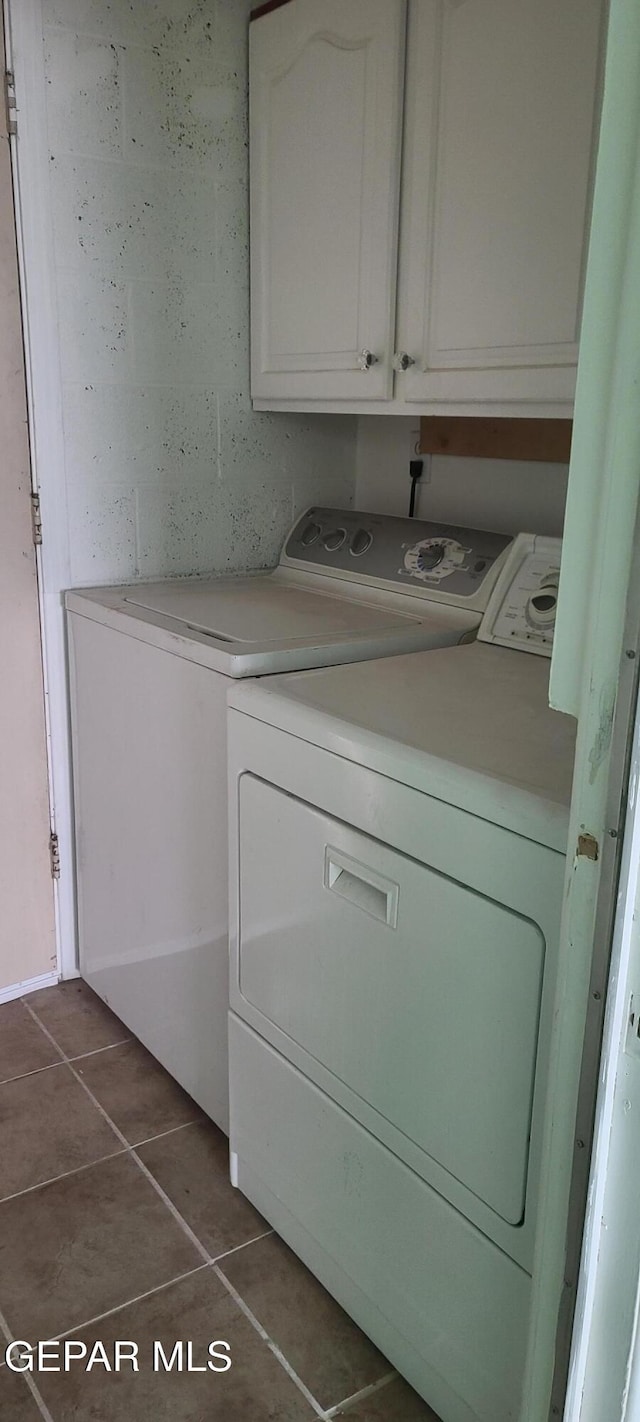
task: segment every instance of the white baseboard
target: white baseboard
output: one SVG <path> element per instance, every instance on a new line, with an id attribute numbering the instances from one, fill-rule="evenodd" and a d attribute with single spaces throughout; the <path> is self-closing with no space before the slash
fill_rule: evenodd
<path id="1" fill-rule="evenodd" d="M 59 980 L 59 975 L 55 972 L 34 977 L 8 986 L 0 990 L 0 1004 L 11 1001 L 29 993 L 57 984 Z"/>

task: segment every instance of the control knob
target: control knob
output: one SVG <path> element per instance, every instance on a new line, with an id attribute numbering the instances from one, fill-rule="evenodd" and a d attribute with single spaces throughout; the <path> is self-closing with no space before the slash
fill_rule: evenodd
<path id="1" fill-rule="evenodd" d="M 441 535 L 421 540 L 407 550 L 404 556 L 404 568 L 412 576 L 426 582 L 433 580 L 438 582 L 459 570 L 465 571 L 465 558 L 471 550 L 463 548 L 457 540 Z"/>
<path id="2" fill-rule="evenodd" d="M 550 630 L 555 623 L 558 604 L 558 583 L 543 583 L 536 593 L 532 593 L 526 606 L 526 620 L 540 631 Z"/>
<path id="3" fill-rule="evenodd" d="M 324 546 L 327 551 L 337 551 L 342 545 L 346 538 L 346 529 L 338 528 L 327 533 L 322 540 Z"/>
<path id="4" fill-rule="evenodd" d="M 314 543 L 318 538 L 321 532 L 321 526 L 314 522 L 308 522 L 305 526 L 302 532 L 300 540 L 303 546 L 307 547 Z"/>
<path id="5" fill-rule="evenodd" d="M 350 551 L 353 556 L 358 556 L 365 553 L 371 546 L 373 539 L 372 535 L 367 529 L 360 527 L 354 534 L 351 540 L 350 547 Z"/>
<path id="6" fill-rule="evenodd" d="M 429 544 L 421 548 L 418 557 L 418 565 L 422 571 L 430 571 L 434 569 L 442 562 L 447 550 L 443 544 Z"/>
<path id="7" fill-rule="evenodd" d="M 530 595 L 526 608 L 526 617 L 530 624 L 539 631 L 552 630 L 554 626 L 558 599 L 558 579 L 552 575 L 543 580 L 536 592 Z"/>

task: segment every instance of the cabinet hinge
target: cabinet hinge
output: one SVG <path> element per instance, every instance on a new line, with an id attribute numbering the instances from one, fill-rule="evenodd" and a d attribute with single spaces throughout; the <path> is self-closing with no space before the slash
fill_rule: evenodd
<path id="1" fill-rule="evenodd" d="M 32 529 L 33 543 L 38 546 L 42 544 L 42 523 L 41 518 L 40 495 L 36 492 L 31 492 Z"/>
<path id="2" fill-rule="evenodd" d="M 59 842 L 57 833 L 53 832 L 50 834 L 49 845 L 51 872 L 52 878 L 58 880 L 60 877 L 60 859 Z"/>
<path id="3" fill-rule="evenodd" d="M 12 71 L 6 70 L 4 74 L 4 92 L 7 132 L 8 137 L 17 135 L 17 108 L 15 92 L 15 79 Z"/>

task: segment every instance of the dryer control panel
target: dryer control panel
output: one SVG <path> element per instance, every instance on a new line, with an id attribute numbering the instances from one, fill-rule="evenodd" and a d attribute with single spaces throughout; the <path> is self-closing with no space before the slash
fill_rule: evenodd
<path id="1" fill-rule="evenodd" d="M 552 651 L 558 593 L 562 542 L 560 538 L 539 536 L 523 533 L 518 535 L 493 590 L 478 633 L 478 639 L 549 657 Z"/>

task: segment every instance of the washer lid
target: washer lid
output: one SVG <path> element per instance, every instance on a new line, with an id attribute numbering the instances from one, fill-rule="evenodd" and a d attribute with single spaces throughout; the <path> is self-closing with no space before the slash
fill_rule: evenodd
<path id="1" fill-rule="evenodd" d="M 370 631 L 383 631 L 403 628 L 420 622 L 419 607 L 414 615 L 392 611 L 344 597 L 279 582 L 272 574 L 247 578 L 145 586 L 128 590 L 123 600 L 128 605 L 174 619 L 186 625 L 184 630 L 198 631 L 220 642 L 242 644 L 297 642 L 338 637 Z"/>
<path id="2" fill-rule="evenodd" d="M 101 623 L 119 632 L 232 677 L 258 676 L 379 657 L 454 643 L 475 630 L 480 620 L 478 613 L 386 593 L 381 598 L 374 588 L 361 591 L 349 584 L 349 597 L 329 585 L 322 588 L 316 575 L 277 572 L 233 578 L 185 581 L 68 591 L 64 598 L 68 611 Z"/>

